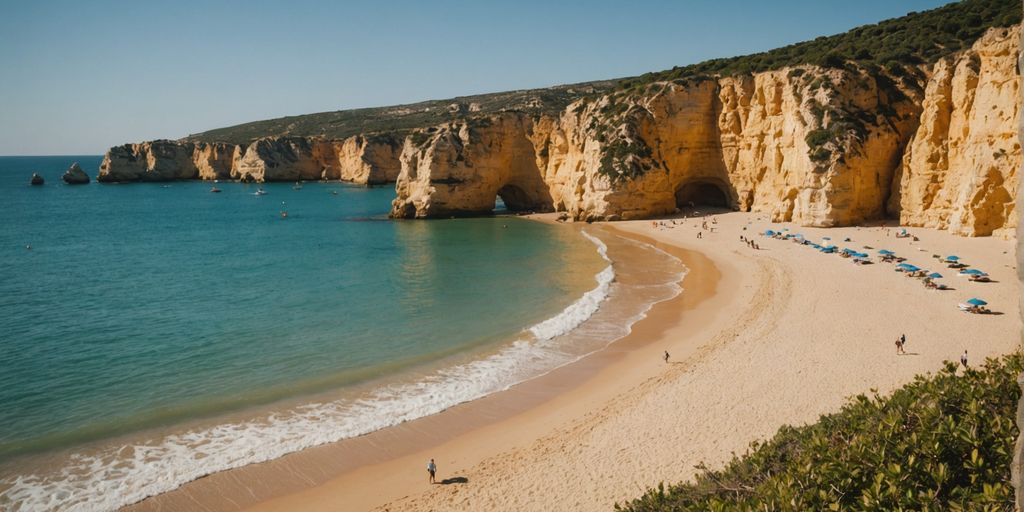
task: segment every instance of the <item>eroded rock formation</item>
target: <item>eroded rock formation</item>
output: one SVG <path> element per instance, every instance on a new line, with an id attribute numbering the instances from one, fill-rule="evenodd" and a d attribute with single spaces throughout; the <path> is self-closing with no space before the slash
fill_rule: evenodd
<path id="1" fill-rule="evenodd" d="M 357 136 L 339 141 L 297 137 L 263 138 L 245 146 L 231 144 L 160 140 L 119 146 L 110 149 L 102 162 L 97 180 L 103 182 L 112 182 L 233 179 L 256 182 L 337 179 L 364 184 L 377 184 L 395 181 L 400 168 L 398 157 L 401 148 L 399 140 L 388 136 Z"/>
<path id="2" fill-rule="evenodd" d="M 452 121 L 406 134 L 367 134 L 339 140 L 305 137 L 262 138 L 244 146 L 193 141 L 156 141 L 111 148 L 102 165 L 99 181 L 158 181 L 180 179 L 234 179 L 250 181 L 343 180 L 369 184 L 397 182 L 391 215 L 406 219 L 491 213 L 498 197 L 512 210 L 563 211 L 578 220 L 637 219 L 666 214 L 694 202 L 768 214 L 771 219 L 813 226 L 851 225 L 885 218 L 899 218 L 903 224 L 949 229 L 961 236 L 1010 235 L 1017 224 L 1016 195 L 1021 154 L 1018 133 L 1020 77 L 1016 62 L 1020 44 L 1015 29 L 991 29 L 970 48 L 929 66 L 885 68 L 840 63 L 831 68 L 804 66 L 730 77 L 697 76 L 605 93 L 592 92 L 559 111 L 511 109 L 481 114 L 473 109 L 449 108 Z"/>
<path id="3" fill-rule="evenodd" d="M 900 185 L 889 203 L 905 225 L 946 228 L 960 235 L 1009 235 L 1018 221 L 1014 198 L 1018 186 L 1021 151 L 1018 132 L 1020 82 L 1017 67 L 1019 40 L 1017 30 L 997 29 L 989 32 L 970 49 L 954 59 L 941 60 L 936 64 L 926 89 L 919 129 L 905 152 L 899 171 Z"/>
<path id="4" fill-rule="evenodd" d="M 74 162 L 62 176 L 63 181 L 68 184 L 87 184 L 90 182 L 90 178 L 80 166 L 78 162 Z"/>
<path id="5" fill-rule="evenodd" d="M 392 216 L 409 218 L 440 217 L 489 211 L 496 195 L 520 209 L 565 211 L 578 220 L 636 219 L 666 214 L 692 201 L 769 214 L 772 219 L 814 226 L 847 225 L 896 216 L 905 224 L 951 229 L 960 235 L 1008 235 L 1017 222 L 1014 197 L 1021 158 L 1017 134 L 1019 75 L 1015 65 L 1019 46 L 1015 29 L 993 29 L 968 50 L 929 69 L 912 70 L 899 77 L 878 69 L 798 67 L 735 77 L 687 79 L 653 84 L 640 93 L 616 93 L 574 103 L 558 116 L 528 116 L 510 113 L 442 125 L 410 135 L 403 150 Z"/>

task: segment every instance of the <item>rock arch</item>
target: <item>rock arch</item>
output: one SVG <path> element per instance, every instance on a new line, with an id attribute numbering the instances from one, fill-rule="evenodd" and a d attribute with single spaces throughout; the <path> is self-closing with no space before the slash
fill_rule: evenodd
<path id="1" fill-rule="evenodd" d="M 507 209 L 512 212 L 531 211 L 549 211 L 553 209 L 549 198 L 541 197 L 538 193 L 531 194 L 516 184 L 508 183 L 497 190 L 496 196 L 501 199 Z"/>

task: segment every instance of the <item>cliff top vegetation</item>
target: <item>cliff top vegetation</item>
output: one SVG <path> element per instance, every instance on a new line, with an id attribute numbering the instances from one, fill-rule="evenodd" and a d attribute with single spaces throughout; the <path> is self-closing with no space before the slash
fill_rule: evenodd
<path id="1" fill-rule="evenodd" d="M 821 37 L 764 52 L 728 58 L 714 59 L 691 65 L 620 80 L 617 87 L 624 89 L 637 89 L 654 82 L 675 80 L 694 76 L 747 74 L 803 65 L 814 65 L 830 68 L 840 68 L 852 62 L 866 67 L 877 66 L 893 71 L 906 66 L 932 64 L 941 58 L 968 48 L 990 28 L 1012 26 L 1021 22 L 1022 10 L 1020 2 L 1015 0 L 964 0 L 926 11 L 910 13 L 904 16 L 858 27 L 841 34 Z"/>
<path id="2" fill-rule="evenodd" d="M 335 111 L 285 117 L 242 124 L 189 135 L 186 140 L 243 144 L 259 138 L 271 136 L 318 136 L 330 139 L 340 139 L 359 134 L 386 132 L 398 134 L 455 120 L 512 111 L 536 115 L 559 112 L 578 98 L 596 96 L 613 91 L 636 92 L 655 82 L 723 75 L 745 74 L 802 65 L 841 67 L 854 63 L 866 67 L 876 67 L 897 75 L 909 66 L 925 65 L 970 46 L 989 28 L 1014 25 L 1021 22 L 1022 12 L 1019 0 L 965 0 L 934 9 L 855 28 L 845 33 L 815 39 L 756 54 L 712 60 L 629 78 L 479 95 L 393 106 Z"/>

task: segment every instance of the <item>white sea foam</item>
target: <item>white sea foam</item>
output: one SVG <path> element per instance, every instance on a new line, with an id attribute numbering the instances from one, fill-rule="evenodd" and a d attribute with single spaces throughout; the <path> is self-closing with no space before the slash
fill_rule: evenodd
<path id="1" fill-rule="evenodd" d="M 610 264 L 596 276 L 598 286 L 584 294 L 579 300 L 569 306 L 558 315 L 529 328 L 530 333 L 538 340 L 547 340 L 570 332 L 588 319 L 600 308 L 600 304 L 607 298 L 610 286 L 616 276 L 611 261 L 607 255 L 607 245 L 599 239 L 582 230 L 582 234 L 596 245 L 600 256 Z"/>
<path id="2" fill-rule="evenodd" d="M 97 455 L 75 455 L 56 473 L 21 475 L 0 483 L 0 488 L 10 486 L 0 494 L 0 509 L 15 511 L 57 510 L 76 511 L 112 510 L 173 489 L 208 474 L 276 458 L 306 448 L 360 435 L 442 411 L 452 406 L 496 392 L 575 361 L 630 333 L 632 324 L 644 317 L 654 303 L 676 296 L 680 290 L 677 283 L 682 274 L 643 291 L 651 300 L 624 322 L 615 318 L 589 322 L 612 291 L 615 275 L 604 242 L 585 233 L 609 265 L 596 276 L 598 285 L 557 315 L 528 329 L 531 336 L 510 344 L 489 357 L 439 370 L 415 382 L 386 386 L 364 399 L 314 403 L 252 421 L 227 424 L 170 435 L 149 443 L 111 448 Z M 582 326 L 575 335 L 601 341 L 580 352 L 559 343 L 561 336 Z"/>

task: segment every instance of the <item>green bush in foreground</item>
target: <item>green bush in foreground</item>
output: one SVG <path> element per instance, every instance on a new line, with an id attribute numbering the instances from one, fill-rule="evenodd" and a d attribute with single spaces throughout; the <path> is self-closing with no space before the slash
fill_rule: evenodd
<path id="1" fill-rule="evenodd" d="M 817 423 L 799 428 L 784 427 L 766 444 L 755 443 L 746 455 L 734 458 L 721 472 L 702 469 L 695 482 L 648 490 L 644 496 L 615 509 L 632 512 L 699 510 L 733 510 L 766 511 L 793 510 L 1013 510 L 1013 488 L 1010 481 L 1010 466 L 1017 429 L 1014 419 L 1020 393 L 1015 380 L 1024 367 L 1022 354 L 1012 354 L 957 375 L 957 365 L 948 362 L 937 375 L 921 376 L 889 397 L 857 395 L 837 413 L 822 417 Z"/>

